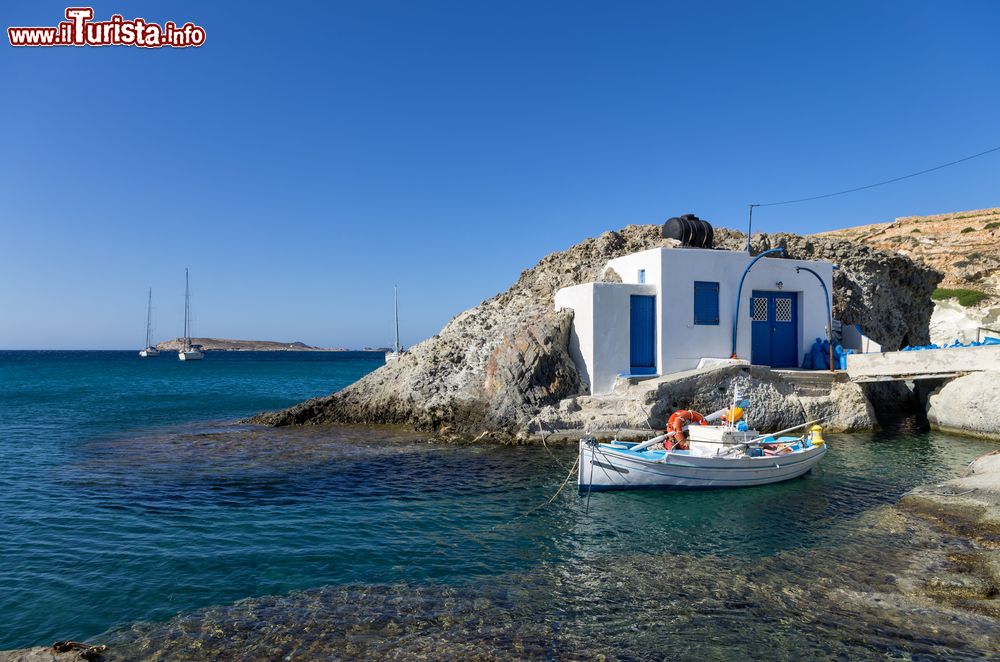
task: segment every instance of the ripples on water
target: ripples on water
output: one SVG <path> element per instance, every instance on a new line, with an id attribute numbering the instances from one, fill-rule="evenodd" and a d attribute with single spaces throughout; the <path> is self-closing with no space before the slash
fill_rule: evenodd
<path id="1" fill-rule="evenodd" d="M 665 656 L 696 659 L 916 656 L 975 659 L 995 654 L 996 622 L 965 616 L 940 628 L 941 611 L 902 603 L 894 579 L 910 561 L 900 553 L 932 545 L 910 529 L 877 527 L 882 508 L 914 485 L 953 475 L 968 461 L 998 445 L 943 436 L 829 435 L 832 451 L 814 473 L 787 483 L 743 490 L 668 493 L 594 493 L 589 512 L 571 484 L 552 505 L 521 518 L 555 492 L 575 458 L 575 448 L 506 447 L 441 445 L 396 429 L 333 428 L 267 429 L 224 423 L 190 423 L 115 434 L 90 432 L 83 439 L 47 446 L 58 450 L 48 462 L 29 447 L 4 445 L 0 566 L 0 648 L 101 635 L 120 659 L 252 659 L 378 656 L 443 658 L 512 657 L 659 659 Z M 46 432 L 30 431 L 41 448 Z M 32 463 L 12 466 L 9 460 L 21 456 Z"/>

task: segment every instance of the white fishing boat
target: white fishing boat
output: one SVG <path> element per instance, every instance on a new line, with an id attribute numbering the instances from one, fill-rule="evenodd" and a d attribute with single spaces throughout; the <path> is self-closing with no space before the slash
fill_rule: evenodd
<path id="1" fill-rule="evenodd" d="M 385 357 L 385 362 L 387 363 L 398 360 L 403 355 L 403 350 L 400 344 L 399 339 L 398 301 L 397 287 L 394 286 L 394 307 L 395 329 L 395 339 L 392 351 L 386 352 Z"/>
<path id="2" fill-rule="evenodd" d="M 201 345 L 196 344 L 192 344 L 190 334 L 190 304 L 189 281 L 188 269 L 185 269 L 185 295 L 184 342 L 182 347 L 178 352 L 178 359 L 182 361 L 202 360 L 204 357 L 204 352 Z"/>
<path id="3" fill-rule="evenodd" d="M 641 443 L 615 442 L 601 443 L 590 437 L 580 440 L 578 482 L 581 491 L 624 489 L 701 489 L 757 486 L 794 479 L 810 471 L 828 451 L 821 429 L 814 421 L 769 435 L 762 435 L 738 422 L 743 411 L 733 403 L 733 407 L 703 417 L 695 412 L 683 411 L 674 414 L 666 432 Z M 801 437 L 780 435 L 811 426 L 809 432 Z M 712 420 L 724 419 L 721 425 L 711 425 Z"/>
<path id="4" fill-rule="evenodd" d="M 160 351 L 152 344 L 151 317 L 151 287 L 148 294 L 147 313 L 146 338 L 146 345 L 144 349 L 139 351 L 139 357 L 144 358 L 148 358 L 159 357 Z"/>

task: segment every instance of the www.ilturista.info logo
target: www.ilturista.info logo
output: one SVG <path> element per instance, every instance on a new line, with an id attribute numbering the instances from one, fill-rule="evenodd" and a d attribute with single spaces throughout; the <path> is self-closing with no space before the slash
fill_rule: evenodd
<path id="1" fill-rule="evenodd" d="M 175 48 L 198 47 L 204 44 L 206 37 L 205 29 L 190 22 L 180 26 L 170 20 L 162 25 L 147 22 L 142 17 L 126 21 L 122 15 L 115 14 L 107 21 L 93 21 L 94 11 L 92 7 L 70 7 L 65 10 L 66 21 L 62 21 L 55 27 L 11 27 L 7 29 L 10 45 L 18 47 L 90 46 L 133 46 L 145 48 L 171 47 Z"/>

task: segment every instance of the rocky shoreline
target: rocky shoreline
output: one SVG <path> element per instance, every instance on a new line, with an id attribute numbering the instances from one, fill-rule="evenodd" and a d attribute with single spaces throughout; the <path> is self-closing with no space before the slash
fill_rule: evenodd
<path id="1" fill-rule="evenodd" d="M 921 486 L 907 493 L 896 506 L 900 511 L 917 517 L 960 542 L 947 551 L 946 561 L 937 567 L 923 585 L 924 594 L 951 606 L 1000 619 L 1000 451 L 994 451 L 973 461 L 961 476 L 938 484 Z"/>

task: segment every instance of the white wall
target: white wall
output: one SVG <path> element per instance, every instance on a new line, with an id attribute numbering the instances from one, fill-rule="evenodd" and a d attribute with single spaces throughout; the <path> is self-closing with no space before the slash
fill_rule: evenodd
<path id="1" fill-rule="evenodd" d="M 741 275 L 753 258 L 744 252 L 686 248 L 673 249 L 659 249 L 664 277 L 662 355 L 662 370 L 666 373 L 695 368 L 701 357 L 728 358 L 732 350 L 732 337 L 737 291 Z M 800 359 L 816 337 L 826 337 L 827 312 L 823 289 L 816 277 L 806 272 L 795 273 L 796 266 L 806 266 L 817 272 L 827 283 L 828 291 L 832 291 L 832 265 L 824 262 L 793 260 L 765 257 L 756 263 L 745 279 L 741 294 L 736 353 L 739 358 L 751 359 L 751 341 L 752 337 L 749 308 L 753 290 L 778 291 L 777 282 L 782 282 L 781 292 L 798 294 L 798 348 L 796 354 Z M 694 281 L 719 282 L 720 325 L 693 325 Z"/>
<path id="2" fill-rule="evenodd" d="M 555 308 L 574 308 L 574 320 L 570 338 L 570 353 L 578 367 L 582 378 L 588 383 L 592 394 L 605 394 L 612 390 L 618 376 L 630 372 L 630 340 L 631 294 L 658 295 L 657 287 L 653 285 L 606 283 L 590 283 L 558 290 L 555 299 Z"/>
<path id="3" fill-rule="evenodd" d="M 576 311 L 571 346 L 571 353 L 594 394 L 609 393 L 617 376 L 629 371 L 629 295 L 634 294 L 657 294 L 657 370 L 662 374 L 695 368 L 702 357 L 725 358 L 730 357 L 737 288 L 741 275 L 753 257 L 743 252 L 688 248 L 657 248 L 611 260 L 608 264 L 623 279 L 623 284 L 595 283 L 562 289 L 556 296 L 556 308 L 569 307 Z M 765 257 L 757 262 L 747 276 L 742 289 L 737 340 L 737 356 L 751 360 L 751 324 L 748 312 L 753 289 L 776 291 L 778 281 L 782 282 L 781 292 L 798 294 L 798 361 L 817 337 L 826 338 L 827 310 L 822 287 L 816 277 L 807 272 L 795 273 L 796 266 L 807 266 L 820 274 L 832 293 L 832 265 L 826 262 L 793 260 Z M 694 325 L 694 281 L 719 282 L 719 325 Z M 646 269 L 646 285 L 638 285 L 639 269 Z"/>
<path id="4" fill-rule="evenodd" d="M 560 289 L 555 294 L 555 310 L 569 308 L 574 310 L 574 317 L 570 334 L 570 353 L 579 371 L 582 380 L 592 387 L 592 381 L 591 370 L 593 366 L 594 313 L 593 298 L 594 282 Z"/>

